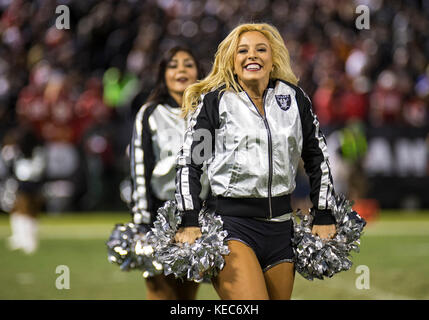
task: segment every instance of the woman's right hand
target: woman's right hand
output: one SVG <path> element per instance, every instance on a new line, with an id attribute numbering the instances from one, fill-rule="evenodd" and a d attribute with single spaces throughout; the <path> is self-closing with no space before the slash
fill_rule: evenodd
<path id="1" fill-rule="evenodd" d="M 192 244 L 194 243 L 196 239 L 200 238 L 202 234 L 200 228 L 201 227 L 181 227 L 177 232 L 175 236 L 175 241 L 178 243 L 182 243 L 189 242 L 187 243 Z"/>

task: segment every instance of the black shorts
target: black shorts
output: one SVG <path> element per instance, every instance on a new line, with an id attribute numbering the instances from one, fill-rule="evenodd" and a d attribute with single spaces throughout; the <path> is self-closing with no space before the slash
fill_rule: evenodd
<path id="1" fill-rule="evenodd" d="M 226 216 L 222 216 L 223 223 L 223 227 L 228 233 L 226 240 L 237 240 L 249 246 L 254 252 L 259 262 L 263 272 L 280 263 L 285 262 L 294 262 L 294 254 L 292 246 L 293 226 L 292 220 L 288 220 L 283 222 L 273 222 L 257 220 L 253 218 Z"/>

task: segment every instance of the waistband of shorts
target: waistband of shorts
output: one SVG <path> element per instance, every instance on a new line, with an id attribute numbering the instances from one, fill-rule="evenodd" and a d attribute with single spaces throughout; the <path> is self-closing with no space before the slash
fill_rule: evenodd
<path id="1" fill-rule="evenodd" d="M 285 214 L 271 218 L 272 219 L 266 218 L 255 217 L 252 219 L 255 219 L 259 221 L 272 222 L 283 222 L 288 221 L 291 219 L 292 215 L 292 213 L 285 213 Z"/>
<path id="2" fill-rule="evenodd" d="M 206 204 L 209 209 L 214 210 L 218 215 L 232 216 L 253 217 L 269 219 L 270 210 L 270 203 L 269 198 L 234 198 L 218 196 L 207 199 Z M 272 218 L 276 218 L 292 212 L 291 201 L 290 195 L 282 195 L 284 196 L 271 197 L 271 206 Z"/>

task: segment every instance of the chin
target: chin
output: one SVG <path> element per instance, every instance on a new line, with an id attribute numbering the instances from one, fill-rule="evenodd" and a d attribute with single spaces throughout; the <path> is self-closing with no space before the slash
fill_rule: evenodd
<path id="1" fill-rule="evenodd" d="M 241 78 L 241 81 L 247 83 L 261 82 L 264 81 L 264 78 L 256 76 L 252 76 L 254 77 L 245 77 Z"/>
<path id="2" fill-rule="evenodd" d="M 175 90 L 177 92 L 184 92 L 185 90 L 189 85 L 189 84 L 185 85 L 181 85 L 176 87 Z"/>

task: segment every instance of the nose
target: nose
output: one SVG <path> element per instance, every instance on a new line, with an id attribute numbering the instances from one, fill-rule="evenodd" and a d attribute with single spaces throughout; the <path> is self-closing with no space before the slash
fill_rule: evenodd
<path id="1" fill-rule="evenodd" d="M 257 58 L 257 53 L 255 49 L 253 48 L 251 49 L 249 49 L 248 54 L 248 58 L 253 60 Z"/>
<path id="2" fill-rule="evenodd" d="M 178 72 L 185 72 L 186 70 L 184 63 L 179 63 L 178 66 Z"/>

